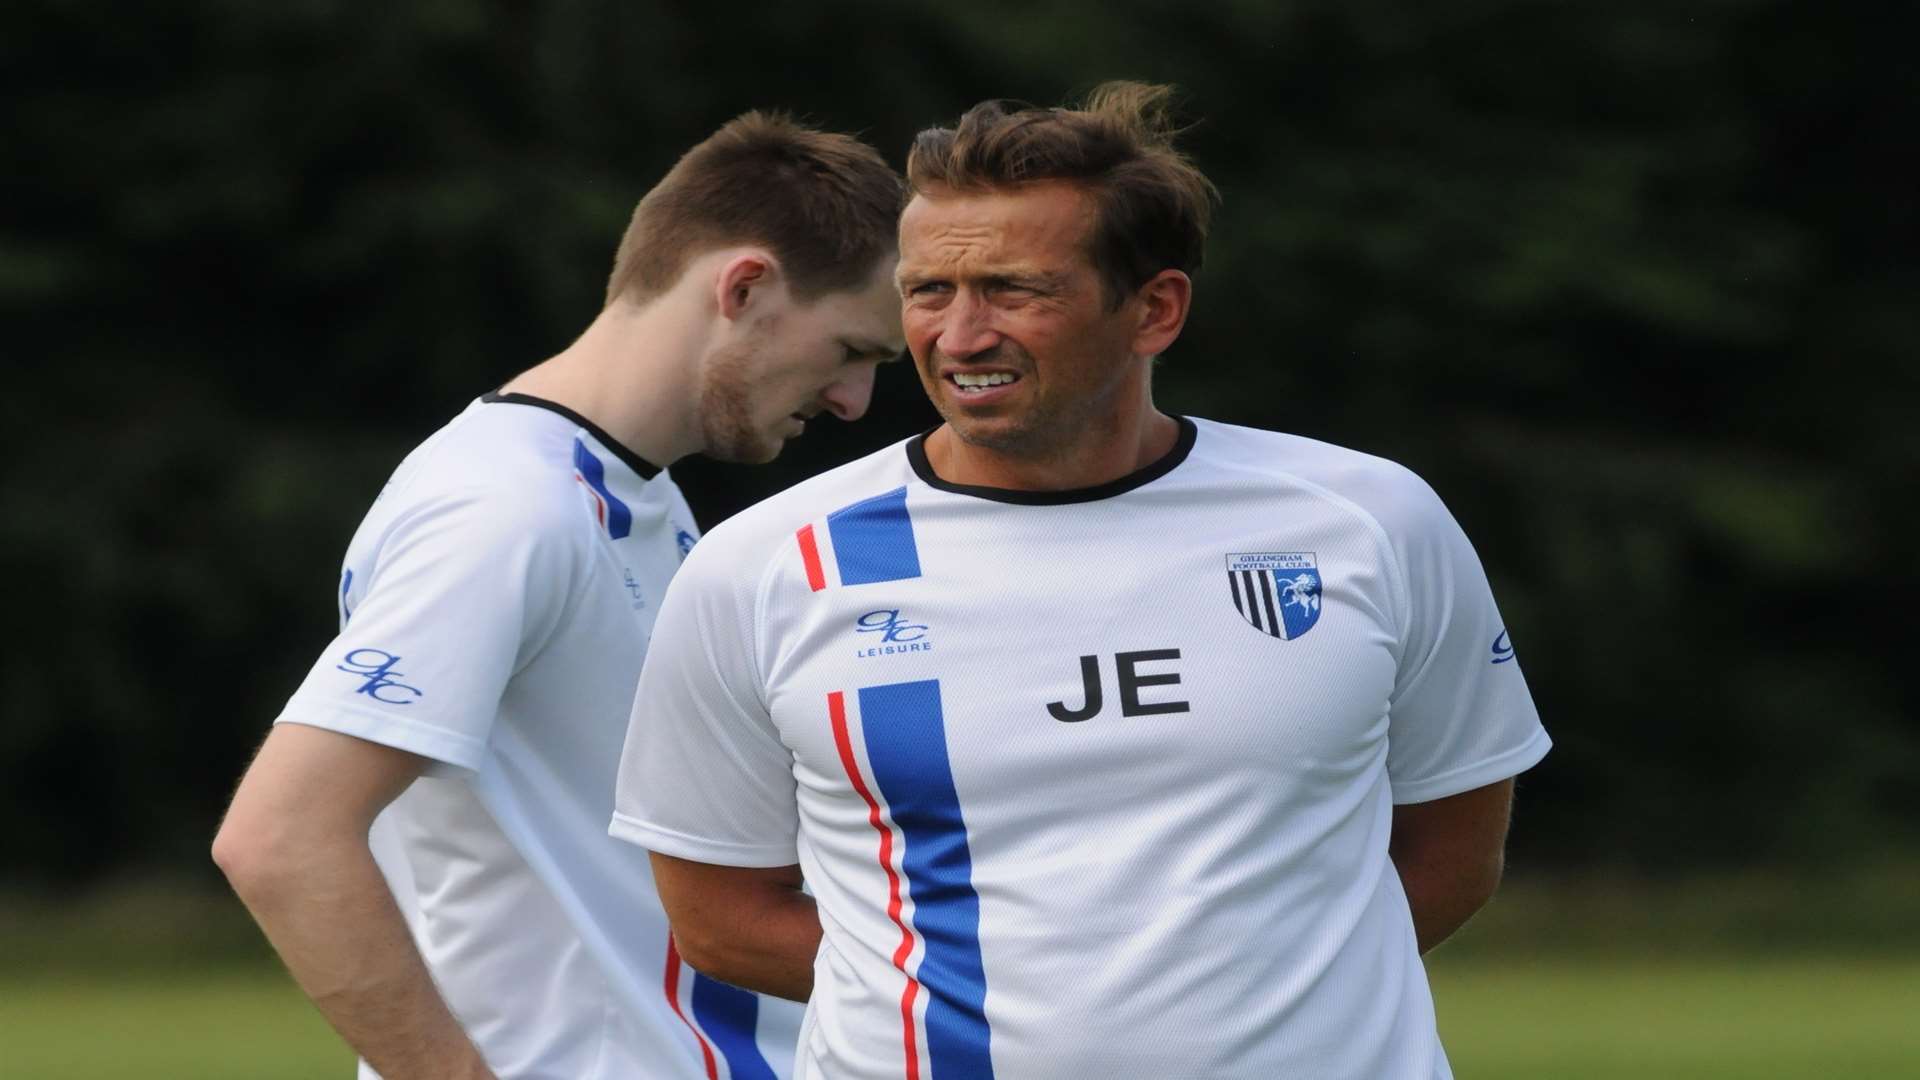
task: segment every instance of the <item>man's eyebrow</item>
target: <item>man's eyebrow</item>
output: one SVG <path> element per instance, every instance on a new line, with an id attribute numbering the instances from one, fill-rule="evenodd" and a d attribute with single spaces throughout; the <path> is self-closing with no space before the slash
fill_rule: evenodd
<path id="1" fill-rule="evenodd" d="M 1000 285 L 1012 283 L 1039 287 L 1057 291 L 1072 282 L 1072 273 L 1031 266 L 1008 266 L 987 274 L 963 275 L 977 280 Z M 938 272 L 903 267 L 896 271 L 896 285 L 903 289 L 910 285 L 921 284 L 936 280 L 951 280 L 951 275 Z"/>
<path id="2" fill-rule="evenodd" d="M 849 362 L 862 362 L 870 360 L 888 361 L 898 359 L 904 351 L 892 345 L 844 337 L 839 341 L 849 354 L 848 358 Z"/>
<path id="3" fill-rule="evenodd" d="M 1053 292 L 1060 291 L 1070 283 L 1071 275 L 1052 271 L 1019 269 L 1015 268 L 998 274 L 992 275 L 985 279 L 989 284 L 1029 288 Z"/>

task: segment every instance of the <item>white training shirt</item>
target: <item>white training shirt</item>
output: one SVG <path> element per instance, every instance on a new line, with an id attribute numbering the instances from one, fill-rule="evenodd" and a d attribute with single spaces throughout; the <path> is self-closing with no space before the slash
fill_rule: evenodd
<path id="1" fill-rule="evenodd" d="M 341 584 L 341 630 L 276 721 L 316 726 L 419 754 L 435 762 L 376 822 L 371 843 L 442 994 L 501 1080 L 629 1080 L 633 1078 L 768 1080 L 788 1075 L 801 1009 L 701 977 L 678 960 L 643 852 L 605 837 L 616 765 L 638 673 L 665 585 L 695 541 L 694 518 L 671 479 L 565 408 L 521 395 L 487 395 L 406 457 L 348 547 Z"/>
<path id="2" fill-rule="evenodd" d="M 723 523 L 699 545 L 669 591 L 639 689 L 618 782 L 612 833 L 666 854 L 720 865 L 802 865 L 825 930 L 795 1076 L 831 1080 L 1082 1080 L 1086 1078 L 1428 1080 L 1449 1075 L 1402 885 L 1387 855 L 1393 804 L 1435 800 L 1514 776 L 1549 750 L 1475 552 L 1430 487 L 1396 464 L 1304 438 L 1184 419 L 1177 449 L 1144 471 L 1092 490 L 1041 494 L 955 486 L 933 475 L 918 437 L 807 481 Z"/>

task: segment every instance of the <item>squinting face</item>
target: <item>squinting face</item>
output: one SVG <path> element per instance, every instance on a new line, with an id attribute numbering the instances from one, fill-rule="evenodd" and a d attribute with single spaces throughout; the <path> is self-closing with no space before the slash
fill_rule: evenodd
<path id="1" fill-rule="evenodd" d="M 702 371 L 701 416 L 705 453 L 714 459 L 739 463 L 764 463 L 776 457 L 787 440 L 803 432 L 807 420 L 825 411 L 850 422 L 864 414 L 870 400 L 876 365 L 901 354 L 898 298 L 893 283 L 894 261 L 884 258 L 860 289 L 831 293 L 809 303 L 797 303 L 782 289 L 741 340 L 711 355 Z"/>
<path id="2" fill-rule="evenodd" d="M 906 338 L 928 396 L 956 436 L 967 444 L 1013 459 L 1044 460 L 1069 454 L 1092 431 L 1111 431 L 1117 418 L 1145 403 L 1148 366 L 1129 352 L 1137 317 L 1128 306 L 1109 311 L 1101 279 L 1088 256 L 1088 237 L 1096 211 L 1081 191 L 1065 183 L 1044 183 L 1002 192 L 919 194 L 910 202 L 901 220 L 899 278 Z"/>

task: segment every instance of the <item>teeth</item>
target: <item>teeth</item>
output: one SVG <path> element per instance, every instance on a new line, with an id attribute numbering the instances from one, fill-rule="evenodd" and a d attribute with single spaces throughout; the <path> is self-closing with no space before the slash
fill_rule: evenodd
<path id="1" fill-rule="evenodd" d="M 981 389 L 1016 381 L 1017 377 L 1009 373 L 990 373 L 986 374 L 964 373 L 956 373 L 951 376 L 954 382 L 962 388 Z"/>

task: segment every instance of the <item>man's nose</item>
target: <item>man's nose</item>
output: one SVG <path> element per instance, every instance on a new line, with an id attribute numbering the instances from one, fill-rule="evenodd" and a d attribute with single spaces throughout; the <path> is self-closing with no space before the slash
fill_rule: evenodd
<path id="1" fill-rule="evenodd" d="M 953 298 L 941 313 L 941 323 L 934 344 L 940 354 L 959 361 L 993 348 L 1000 343 L 1000 336 L 992 325 L 992 308 L 979 297 L 963 292 Z"/>
<path id="2" fill-rule="evenodd" d="M 872 363 L 858 363 L 851 366 L 844 375 L 826 388 L 821 397 L 823 408 L 843 421 L 854 421 L 863 416 L 869 407 L 875 377 L 876 365 Z"/>

